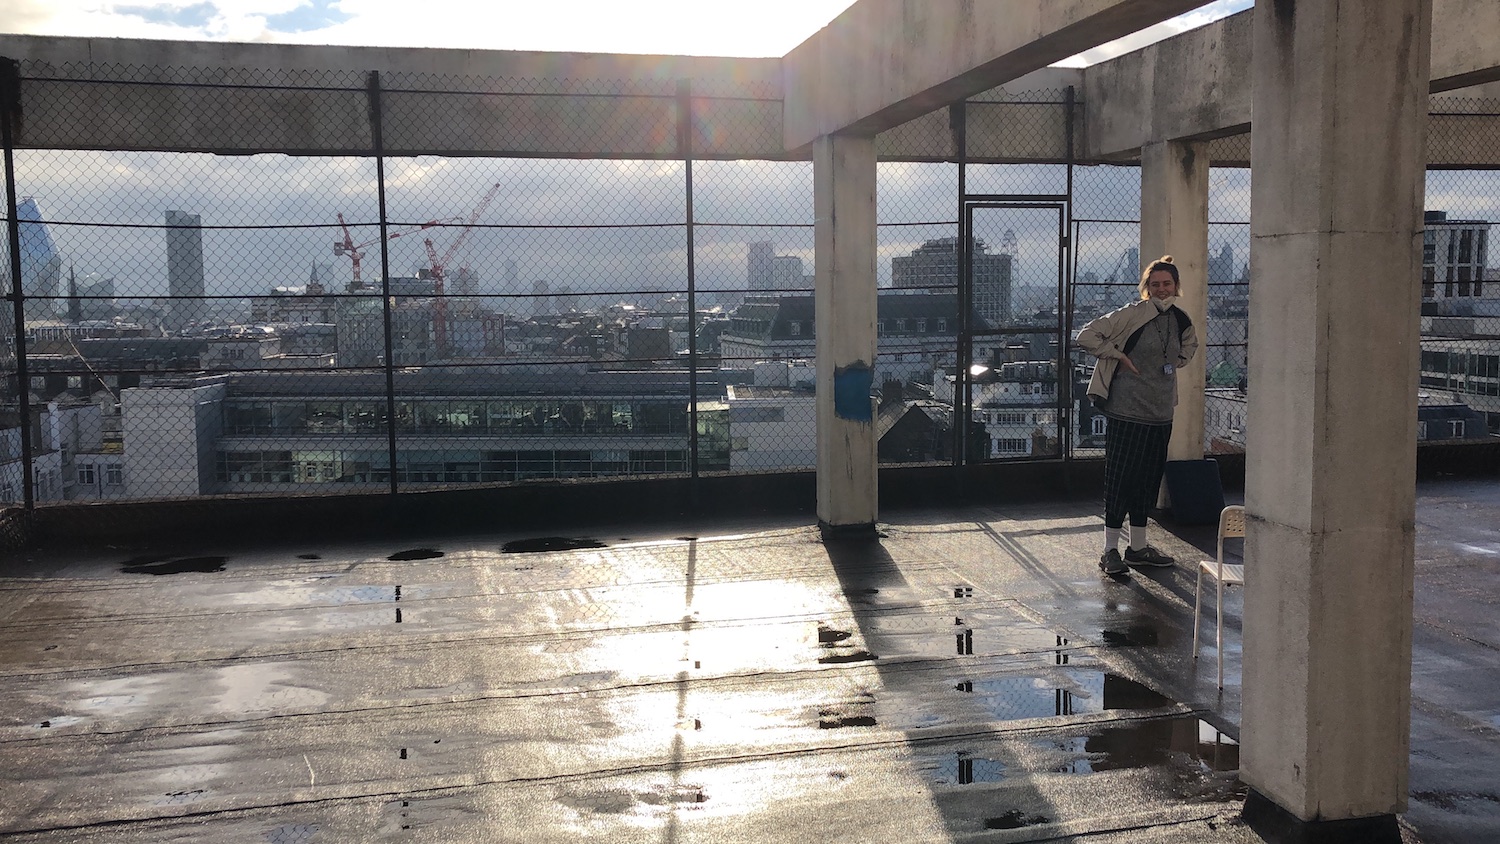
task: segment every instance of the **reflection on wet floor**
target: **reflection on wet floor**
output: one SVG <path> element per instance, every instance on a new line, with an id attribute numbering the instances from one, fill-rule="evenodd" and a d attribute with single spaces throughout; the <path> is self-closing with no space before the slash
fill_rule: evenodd
<path id="1" fill-rule="evenodd" d="M 955 691 L 968 696 L 994 720 L 1004 721 L 1072 715 L 1118 709 L 1150 709 L 1171 705 L 1173 701 L 1134 681 L 1100 671 L 1068 667 L 1045 675 L 995 677 L 960 681 L 953 686 Z"/>
<path id="2" fill-rule="evenodd" d="M 998 741 L 990 743 L 980 755 L 974 751 L 949 749 L 917 754 L 916 763 L 931 781 L 945 785 L 967 785 L 1049 774 L 1085 775 L 1106 771 L 1149 768 L 1163 768 L 1202 779 L 1212 774 L 1229 774 L 1239 770 L 1239 744 L 1192 714 L 1095 727 L 1086 732 L 1064 731 L 1014 744 Z"/>
<path id="3" fill-rule="evenodd" d="M 1003 762 L 986 758 L 976 758 L 965 752 L 959 751 L 940 758 L 933 776 L 934 781 L 941 784 L 960 785 L 988 782 L 998 782 L 1003 779 L 1007 767 Z"/>

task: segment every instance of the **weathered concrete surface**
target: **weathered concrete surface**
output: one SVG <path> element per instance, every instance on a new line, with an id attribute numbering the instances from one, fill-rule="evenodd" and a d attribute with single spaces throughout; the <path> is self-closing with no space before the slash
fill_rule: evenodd
<path id="1" fill-rule="evenodd" d="M 1303 822 L 1389 816 L 1405 808 L 1410 700 L 1411 604 L 1419 290 L 1411 282 L 1420 273 L 1430 0 L 1394 0 L 1381 4 L 1261 3 L 1255 9 L 1253 180 L 1251 227 L 1251 361 L 1247 454 L 1246 501 L 1251 520 L 1247 549 L 1244 778 L 1252 787 Z"/>
<path id="2" fill-rule="evenodd" d="M 873 526 L 878 512 L 877 440 L 870 399 L 877 353 L 876 198 L 876 160 L 873 138 L 837 135 L 820 138 L 814 146 L 816 411 L 817 417 L 817 507 L 819 522 L 830 527 Z"/>
<path id="3" fill-rule="evenodd" d="M 1132 153 L 1149 143 L 1177 139 L 1209 139 L 1248 131 L 1251 121 L 1252 14 L 1246 11 L 1085 69 L 1083 92 L 1087 130 L 1082 145 L 1083 158 L 1113 158 Z M 1434 92 L 1450 91 L 1500 79 L 1500 5 L 1486 0 L 1433 0 L 1430 89 Z M 1493 147 L 1475 144 L 1471 152 L 1477 157 L 1471 162 L 1449 152 L 1431 163 L 1480 165 L 1494 161 Z"/>
<path id="4" fill-rule="evenodd" d="M 279 544 L 244 535 L 158 553 L 144 547 L 7 558 L 0 582 L 0 714 L 0 839 L 23 842 L 382 841 L 964 841 L 1025 841 L 1080 834 L 1101 842 L 1256 842 L 1238 820 L 1239 592 L 1226 601 L 1227 690 L 1215 692 L 1213 648 L 1191 662 L 1192 561 L 1213 543 L 1204 527 L 1157 533 L 1180 566 L 1115 582 L 1100 577 L 1094 563 L 1100 520 L 1092 496 L 1086 501 L 888 513 L 878 543 L 824 545 L 805 520 L 576 525 L 572 538 L 597 540 L 603 547 L 502 554 L 503 545 L 535 534 L 432 535 L 416 541 Z M 1488 773 L 1500 762 L 1500 627 L 1487 600 L 1500 586 L 1500 485 L 1488 480 L 1425 484 L 1420 490 L 1410 841 L 1469 842 L 1500 838 L 1500 803 Z M 192 567 L 207 570 L 158 575 L 120 571 L 125 564 Z M 444 556 L 400 562 L 387 558 L 424 547 Z"/>
<path id="5" fill-rule="evenodd" d="M 861 0 L 782 59 L 786 99 L 784 139 L 787 150 L 797 150 L 820 136 L 838 132 L 874 134 L 1198 6 L 1198 0 L 928 0 Z"/>

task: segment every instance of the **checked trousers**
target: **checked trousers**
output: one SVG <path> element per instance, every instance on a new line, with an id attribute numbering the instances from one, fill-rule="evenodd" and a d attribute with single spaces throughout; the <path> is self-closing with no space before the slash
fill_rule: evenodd
<path id="1" fill-rule="evenodd" d="M 1163 476 L 1172 424 L 1145 424 L 1109 418 L 1106 431 L 1104 491 L 1105 525 L 1111 528 L 1121 528 L 1128 514 L 1130 524 L 1140 526 L 1147 525 L 1148 511 L 1155 503 Z"/>

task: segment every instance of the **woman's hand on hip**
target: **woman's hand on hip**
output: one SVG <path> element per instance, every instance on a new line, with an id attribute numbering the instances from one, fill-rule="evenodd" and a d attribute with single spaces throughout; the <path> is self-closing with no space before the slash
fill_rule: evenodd
<path id="1" fill-rule="evenodd" d="M 1118 358 L 1120 366 L 1133 374 L 1139 376 L 1140 372 L 1131 359 L 1127 356 L 1123 356 Z"/>

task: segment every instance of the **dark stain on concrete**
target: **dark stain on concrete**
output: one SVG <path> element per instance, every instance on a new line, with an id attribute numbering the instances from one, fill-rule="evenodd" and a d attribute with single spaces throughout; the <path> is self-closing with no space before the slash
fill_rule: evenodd
<path id="1" fill-rule="evenodd" d="M 876 660 L 879 657 L 864 650 L 859 650 L 848 653 L 832 654 L 819 658 L 818 662 L 821 664 L 842 664 Z"/>
<path id="2" fill-rule="evenodd" d="M 596 540 L 583 538 L 548 537 L 509 541 L 500 549 L 504 553 L 531 553 L 603 548 L 608 546 Z"/>
<path id="3" fill-rule="evenodd" d="M 202 556 L 176 559 L 144 558 L 128 561 L 119 569 L 124 573 L 135 573 L 157 575 L 166 575 L 192 572 L 203 573 L 213 573 L 225 571 L 226 556 Z"/>
<path id="4" fill-rule="evenodd" d="M 427 549 L 410 549 L 394 553 L 386 558 L 390 561 L 412 561 L 439 558 L 444 556 L 443 552 L 433 549 Z"/>
<path id="5" fill-rule="evenodd" d="M 1041 815 L 1028 815 L 1019 810 L 1011 810 L 999 816 L 985 819 L 984 824 L 986 829 L 1016 829 L 1039 824 L 1051 823 L 1051 819 Z"/>

